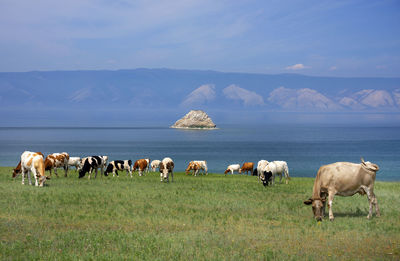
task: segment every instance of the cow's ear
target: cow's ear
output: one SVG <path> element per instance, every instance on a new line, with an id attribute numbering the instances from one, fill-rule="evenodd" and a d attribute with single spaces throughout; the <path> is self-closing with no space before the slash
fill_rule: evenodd
<path id="1" fill-rule="evenodd" d="M 304 200 L 304 204 L 308 205 L 312 204 L 313 200 L 311 198 L 305 201 Z"/>

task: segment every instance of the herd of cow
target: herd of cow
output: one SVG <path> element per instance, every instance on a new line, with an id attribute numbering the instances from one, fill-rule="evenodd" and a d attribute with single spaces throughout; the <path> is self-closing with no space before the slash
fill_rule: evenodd
<path id="1" fill-rule="evenodd" d="M 49 154 L 45 159 L 41 152 L 34 152 L 26 151 L 22 153 L 20 162 L 13 171 L 12 178 L 22 173 L 22 184 L 24 184 L 25 175 L 28 175 L 29 184 L 32 185 L 30 173 L 32 173 L 35 179 L 35 186 L 43 186 L 46 180 L 51 178 L 52 173 L 52 169 L 57 176 L 57 168 L 63 168 L 67 177 L 69 167 L 74 166 L 79 172 L 79 178 L 83 178 L 88 173 L 89 180 L 94 170 L 96 178 L 99 167 L 101 171 L 101 174 L 107 176 L 111 173 L 118 176 L 118 171 L 124 171 L 132 177 L 132 172 L 137 170 L 140 177 L 145 172 L 149 172 L 149 167 L 154 171 L 159 169 L 161 181 L 169 182 L 169 175 L 173 183 L 173 177 L 174 163 L 172 159 L 167 157 L 162 160 L 139 159 L 132 165 L 132 160 L 116 160 L 108 162 L 108 156 L 92 156 L 83 158 L 75 157 L 70 157 L 67 152 Z M 374 193 L 374 185 L 376 173 L 379 169 L 378 165 L 372 163 L 361 159 L 361 163 L 338 162 L 320 167 L 314 182 L 312 197 L 305 201 L 304 204 L 311 205 L 316 220 L 321 221 L 325 214 L 326 201 L 328 197 L 329 219 L 333 220 L 332 204 L 335 195 L 344 196 L 351 196 L 358 193 L 362 195 L 367 195 L 369 202 L 369 212 L 367 218 L 372 216 L 373 205 L 375 207 L 376 215 L 380 217 L 380 213 L 376 197 Z M 251 173 L 255 176 L 266 186 L 275 184 L 275 176 L 280 175 L 280 182 L 283 175 L 288 185 L 289 175 L 288 164 L 284 161 L 275 161 L 269 162 L 265 160 L 260 160 L 255 168 L 253 162 L 247 162 L 242 165 L 236 164 L 229 165 L 225 171 L 225 174 L 237 172 Z M 186 174 L 192 173 L 195 177 L 201 170 L 206 176 L 208 173 L 207 161 L 190 161 L 186 169 Z M 49 176 L 45 176 L 45 171 L 49 171 Z"/>

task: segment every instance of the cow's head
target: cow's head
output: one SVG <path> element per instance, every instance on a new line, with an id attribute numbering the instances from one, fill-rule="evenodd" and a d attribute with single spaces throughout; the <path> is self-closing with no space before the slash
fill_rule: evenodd
<path id="1" fill-rule="evenodd" d="M 21 175 L 21 170 L 19 169 L 13 169 L 12 178 L 16 178 L 20 173 Z"/>
<path id="2" fill-rule="evenodd" d="M 324 214 L 325 203 L 326 199 L 316 198 L 318 199 L 309 198 L 308 200 L 304 201 L 304 204 L 308 205 L 312 205 L 312 208 L 314 216 L 317 221 L 322 221 Z"/>
<path id="3" fill-rule="evenodd" d="M 260 178 L 263 183 L 264 186 L 268 186 L 268 182 L 269 182 L 272 176 L 272 172 L 270 171 L 264 171 L 262 172 L 261 173 Z"/>
<path id="4" fill-rule="evenodd" d="M 240 168 L 238 172 L 239 172 L 240 175 L 242 172 L 242 168 Z"/>
<path id="5" fill-rule="evenodd" d="M 164 180 L 168 178 L 169 171 L 167 167 L 164 163 L 160 163 L 159 168 L 160 173 L 162 176 Z"/>

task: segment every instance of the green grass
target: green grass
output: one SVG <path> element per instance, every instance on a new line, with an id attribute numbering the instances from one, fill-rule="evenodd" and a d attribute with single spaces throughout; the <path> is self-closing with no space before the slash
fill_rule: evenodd
<path id="1" fill-rule="evenodd" d="M 375 189 L 382 216 L 367 221 L 368 202 L 366 196 L 336 197 L 334 203 L 335 222 L 325 220 L 318 224 L 313 218 L 311 208 L 302 202 L 311 195 L 313 182 L 312 178 L 293 178 L 288 185 L 282 184 L 265 188 L 257 182 L 255 177 L 238 175 L 228 176 L 213 174 L 198 177 L 186 176 L 182 173 L 175 173 L 175 183 L 160 183 L 158 174 L 151 173 L 143 177 L 128 178 L 123 173 L 119 178 L 105 177 L 90 180 L 77 178 L 77 173 L 73 172 L 68 178 L 54 176 L 44 188 L 22 185 L 20 175 L 15 181 L 11 177 L 11 168 L 0 167 L 0 260 L 36 259 L 45 260 L 91 259 L 96 260 L 121 259 L 152 260 L 275 260 L 322 260 L 376 260 L 389 259 L 400 260 L 400 184 L 396 182 L 376 182 Z"/>

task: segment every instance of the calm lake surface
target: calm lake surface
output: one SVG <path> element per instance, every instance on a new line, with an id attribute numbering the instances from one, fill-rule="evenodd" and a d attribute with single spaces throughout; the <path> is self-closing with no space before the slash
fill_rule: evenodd
<path id="1" fill-rule="evenodd" d="M 257 163 L 260 159 L 273 160 L 284 160 L 288 162 L 290 175 L 296 177 L 315 177 L 318 168 L 322 165 L 340 161 L 360 162 L 360 156 L 379 165 L 381 170 L 377 173 L 377 180 L 400 181 L 400 127 L 339 127 L 269 126 L 247 127 L 227 125 L 215 130 L 181 130 L 166 128 L 34 128 L 0 128 L 0 166 L 14 166 L 18 163 L 21 153 L 26 150 L 42 152 L 46 155 L 55 152 L 67 152 L 72 156 L 108 155 L 110 160 L 123 159 L 129 159 L 133 161 L 140 158 L 161 159 L 167 156 L 175 161 L 176 171 L 183 171 L 190 160 L 207 160 L 210 173 L 223 173 L 227 165 L 236 163 L 241 164 L 246 161 Z"/>

